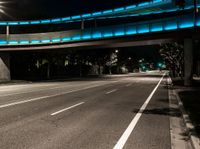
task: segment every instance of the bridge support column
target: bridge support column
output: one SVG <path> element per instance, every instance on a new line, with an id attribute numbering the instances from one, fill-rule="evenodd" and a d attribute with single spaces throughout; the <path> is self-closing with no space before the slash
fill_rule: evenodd
<path id="1" fill-rule="evenodd" d="M 184 42 L 184 84 L 185 86 L 189 86 L 192 85 L 193 73 L 193 40 L 191 39 L 185 39 Z"/>
<path id="2" fill-rule="evenodd" d="M 10 55 L 7 53 L 1 53 L 0 51 L 0 81 L 7 81 L 11 80 L 10 73 Z"/>

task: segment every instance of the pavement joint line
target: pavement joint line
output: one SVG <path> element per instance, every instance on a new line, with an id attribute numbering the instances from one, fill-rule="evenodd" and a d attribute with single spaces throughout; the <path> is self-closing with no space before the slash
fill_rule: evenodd
<path id="1" fill-rule="evenodd" d="M 132 85 L 134 83 L 130 83 L 125 86 L 128 87 Z"/>
<path id="2" fill-rule="evenodd" d="M 64 109 L 58 111 L 51 114 L 51 116 L 53 116 L 66 111 L 81 105 L 85 103 L 86 102 L 80 102 L 80 103 L 73 105 Z"/>
<path id="3" fill-rule="evenodd" d="M 3 108 L 9 107 L 12 106 L 21 104 L 35 101 L 49 98 L 59 96 L 66 94 L 67 94 L 79 91 L 86 90 L 88 89 L 97 87 L 106 85 L 108 84 L 112 84 L 110 83 L 105 83 L 107 84 L 102 84 L 90 86 L 84 88 L 73 90 L 72 90 L 65 92 L 60 93 L 52 95 L 39 97 L 26 100 L 24 100 L 17 102 L 10 103 L 2 105 L 0 105 L 0 109 Z M 114 81 L 111 83 L 115 83 L 120 81 Z"/>
<path id="4" fill-rule="evenodd" d="M 114 89 L 112 90 L 105 93 L 108 94 L 118 91 L 117 90 L 119 89 Z"/>
<path id="5" fill-rule="evenodd" d="M 0 97 L 4 97 L 9 96 L 23 94 L 30 93 L 40 91 L 47 90 L 47 88 L 43 89 L 39 89 L 35 91 L 31 91 L 23 92 L 16 93 L 3 95 L 0 95 Z M 49 90 L 61 88 L 64 88 L 66 86 L 59 87 L 61 86 L 57 86 L 57 87 L 48 88 Z"/>
<path id="6" fill-rule="evenodd" d="M 40 89 L 36 91 L 30 91 L 17 93 L 2 95 L 0 95 L 0 97 L 4 97 L 9 96 L 23 94 L 30 93 L 34 92 L 47 90 L 47 89 L 47 88 L 43 88 L 45 89 Z M 48 90 L 50 90 L 63 88 L 71 86 L 72 86 L 74 85 L 70 85 L 66 86 L 56 86 L 49 88 L 48 87 Z"/>
<path id="7" fill-rule="evenodd" d="M 128 139 L 135 127 L 143 113 L 151 99 L 161 83 L 163 79 L 166 74 L 167 73 L 164 73 L 160 80 L 149 96 L 142 106 L 139 111 L 135 116 L 125 131 L 120 138 L 116 144 L 113 149 L 123 149 L 124 146 Z"/>

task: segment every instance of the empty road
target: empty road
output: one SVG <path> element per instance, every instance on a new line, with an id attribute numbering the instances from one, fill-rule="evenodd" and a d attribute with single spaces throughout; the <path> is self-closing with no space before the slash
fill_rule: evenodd
<path id="1" fill-rule="evenodd" d="M 158 72 L 151 72 L 153 73 L 134 74 L 95 79 L 69 81 L 36 83 L 25 84 L 5 85 L 0 85 L 0 149 L 122 149 L 171 149 L 169 111 L 169 104 L 167 84 L 167 74 Z"/>

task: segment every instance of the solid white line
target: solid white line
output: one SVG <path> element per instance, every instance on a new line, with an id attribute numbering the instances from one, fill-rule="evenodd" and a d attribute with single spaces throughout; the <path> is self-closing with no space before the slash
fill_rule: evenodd
<path id="1" fill-rule="evenodd" d="M 143 112 L 146 108 L 151 99 L 159 86 L 163 79 L 165 75 L 164 73 L 162 77 L 156 86 L 147 99 L 142 106 L 139 111 L 133 119 L 123 134 L 120 138 L 117 143 L 114 147 L 113 149 L 123 149 L 123 148 L 129 137 L 135 127 L 139 120 L 142 115 Z"/>
<path id="2" fill-rule="evenodd" d="M 85 103 L 83 102 L 76 104 L 67 108 L 60 110 L 51 114 L 51 116 L 52 116 L 56 115 L 60 113 L 68 110 L 76 107 Z"/>
<path id="3" fill-rule="evenodd" d="M 8 104 L 0 105 L 0 108 L 3 108 L 12 106 L 21 104 L 25 103 L 39 100 L 44 99 L 50 97 L 48 96 L 42 96 L 44 97 L 32 98 L 34 99 L 25 100 L 17 102 L 10 103 Z"/>
<path id="4" fill-rule="evenodd" d="M 105 93 L 108 94 L 118 91 L 117 90 L 117 89 L 114 89 L 108 92 Z"/>
<path id="5" fill-rule="evenodd" d="M 106 85 L 111 83 L 105 83 L 107 84 L 103 84 L 95 85 L 79 89 L 67 91 L 68 92 L 63 92 L 56 94 L 48 96 L 44 96 L 31 99 L 19 101 L 20 102 L 15 102 L 7 104 L 1 105 L 0 104 L 0 109 L 3 108 L 12 106 L 21 104 L 30 102 L 39 100 L 44 99 L 45 99 L 58 96 L 71 93 L 79 91 L 86 90 L 91 88 L 95 88 L 96 87 Z M 111 82 L 114 83 L 118 81 L 116 81 Z"/>

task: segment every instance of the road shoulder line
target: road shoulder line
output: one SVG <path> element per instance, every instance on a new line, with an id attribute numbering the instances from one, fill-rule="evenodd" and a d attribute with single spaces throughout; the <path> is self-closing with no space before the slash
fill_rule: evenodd
<path id="1" fill-rule="evenodd" d="M 120 138 L 117 143 L 114 147 L 113 149 L 123 149 L 124 146 L 128 139 L 135 127 L 143 113 L 147 106 L 150 101 L 158 88 L 162 81 L 166 73 L 164 73 L 160 80 L 149 96 L 146 100 L 142 106 L 139 111 L 132 120 L 131 122 L 125 131 Z"/>

